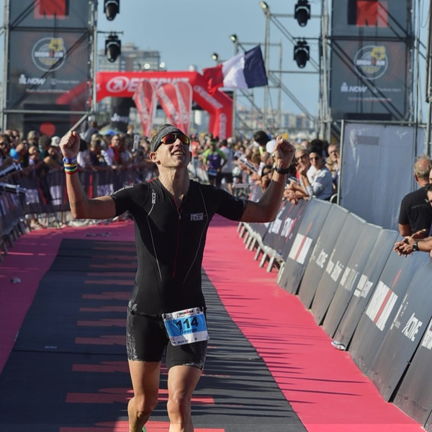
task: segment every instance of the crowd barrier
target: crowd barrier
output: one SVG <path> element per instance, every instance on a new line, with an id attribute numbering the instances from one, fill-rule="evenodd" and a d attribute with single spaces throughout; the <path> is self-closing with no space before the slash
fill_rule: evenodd
<path id="1" fill-rule="evenodd" d="M 42 215 L 53 215 L 58 226 L 67 221 L 69 207 L 66 189 L 66 177 L 62 168 L 47 170 L 41 166 L 37 168 L 29 168 L 21 170 L 15 170 L 0 178 L 1 184 L 8 186 L 0 190 L 0 234 L 2 241 L 2 250 L 7 252 L 6 246 L 13 241 L 18 231 L 25 232 L 26 222 L 36 220 Z M 78 174 L 86 194 L 91 198 L 110 194 L 123 187 L 147 180 L 154 176 L 153 163 L 143 163 L 114 169 L 110 167 L 103 167 L 82 169 Z"/>
<path id="2" fill-rule="evenodd" d="M 24 221 L 25 193 L 21 187 L 15 185 L 4 183 L 0 183 L 0 260 L 4 254 L 7 253 L 8 249 L 19 235 L 25 231 Z"/>
<path id="3" fill-rule="evenodd" d="M 370 224 L 337 205 L 314 199 L 294 205 L 287 202 L 283 205 L 275 221 L 257 230 L 255 224 L 239 224 L 239 231 L 249 249 L 253 238 L 254 247 L 265 249 L 268 256 L 277 256 L 279 265 L 278 284 L 291 293 L 296 294 L 331 338 L 335 349 L 348 350 L 356 364 L 372 381 L 386 400 L 395 404 L 410 416 L 423 425 L 428 432 L 432 430 L 432 297 L 429 292 L 432 287 L 432 263 L 428 254 L 419 252 L 406 257 L 399 256 L 391 249 L 400 237 L 397 232 Z M 262 252 L 257 251 L 256 258 Z"/>

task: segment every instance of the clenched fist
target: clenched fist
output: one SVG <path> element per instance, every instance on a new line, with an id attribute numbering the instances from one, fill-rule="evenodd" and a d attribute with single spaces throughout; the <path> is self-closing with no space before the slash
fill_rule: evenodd
<path id="1" fill-rule="evenodd" d="M 294 146 L 287 141 L 282 138 L 282 136 L 278 136 L 276 139 L 276 146 L 273 154 L 274 154 L 275 161 L 278 168 L 285 168 L 289 167 L 292 163 L 294 157 L 295 151 Z"/>
<path id="2" fill-rule="evenodd" d="M 79 152 L 80 144 L 80 138 L 77 132 L 74 131 L 67 134 L 61 138 L 60 143 L 60 147 L 63 157 L 70 158 L 75 158 Z"/>

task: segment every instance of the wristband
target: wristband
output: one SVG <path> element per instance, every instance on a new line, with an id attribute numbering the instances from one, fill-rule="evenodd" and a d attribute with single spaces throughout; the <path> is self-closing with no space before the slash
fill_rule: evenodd
<path id="1" fill-rule="evenodd" d="M 77 157 L 69 158 L 65 157 L 64 156 L 63 161 L 65 165 L 68 164 L 77 164 Z"/>
<path id="2" fill-rule="evenodd" d="M 414 252 L 415 251 L 419 251 L 418 240 L 416 240 L 412 246 Z"/>
<path id="3" fill-rule="evenodd" d="M 64 165 L 64 169 L 67 174 L 72 174 L 78 171 L 78 167 L 77 163 L 65 163 Z"/>
<path id="4" fill-rule="evenodd" d="M 285 168 L 279 168 L 275 167 L 274 170 L 276 172 L 279 174 L 289 174 L 291 170 L 290 169 L 289 167 Z"/>

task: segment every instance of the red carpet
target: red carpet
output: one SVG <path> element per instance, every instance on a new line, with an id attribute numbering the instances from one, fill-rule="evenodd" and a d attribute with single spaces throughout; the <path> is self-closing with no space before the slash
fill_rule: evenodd
<path id="1" fill-rule="evenodd" d="M 335 350 L 323 330 L 316 326 L 312 317 L 297 298 L 278 287 L 275 282 L 275 273 L 269 274 L 253 260 L 254 253 L 245 250 L 243 244 L 236 231 L 236 224 L 217 217 L 209 231 L 204 266 L 213 284 L 217 286 L 219 294 L 230 315 L 264 360 L 283 393 L 296 411 L 309 432 L 406 432 L 423 431 L 421 427 L 393 405 L 384 401 L 375 388 L 353 363 L 348 353 Z M 99 240 L 131 240 L 134 234 L 129 222 L 83 228 L 36 231 L 21 237 L 0 267 L 0 372 L 3 367 L 14 343 L 15 336 L 32 301 L 40 280 L 53 261 L 62 238 L 93 238 Z M 124 429 L 124 422 L 119 421 L 113 429 L 120 431 Z M 21 278 L 21 283 L 12 283 L 11 278 Z M 112 431 L 113 425 L 106 425 Z"/>
<path id="2" fill-rule="evenodd" d="M 269 274 L 253 260 L 254 253 L 246 250 L 236 231 L 236 224 L 217 217 L 208 233 L 204 268 L 211 281 L 216 287 L 223 303 L 236 324 L 262 357 L 277 383 L 309 432 L 406 432 L 423 431 L 421 427 L 392 404 L 385 402 L 375 388 L 359 370 L 351 359 L 349 353 L 334 349 L 330 344 L 330 340 L 321 328 L 316 326 L 311 314 L 307 311 L 297 297 L 286 292 L 275 284 L 276 273 Z"/>

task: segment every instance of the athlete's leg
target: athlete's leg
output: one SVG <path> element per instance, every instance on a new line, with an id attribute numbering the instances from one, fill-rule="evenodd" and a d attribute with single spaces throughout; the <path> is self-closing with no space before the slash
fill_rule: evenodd
<path id="1" fill-rule="evenodd" d="M 169 432 L 194 432 L 191 414 L 191 400 L 193 392 L 200 379 L 202 372 L 200 368 L 194 366 L 184 365 L 170 367 L 168 375 L 168 391 L 169 397 L 167 405 L 170 422 Z"/>
<path id="2" fill-rule="evenodd" d="M 128 405 L 129 427 L 129 432 L 141 432 L 142 428 L 149 418 L 151 413 L 157 404 L 160 376 L 160 362 L 151 362 L 128 360 L 134 394 L 134 398 L 130 399 Z"/>

